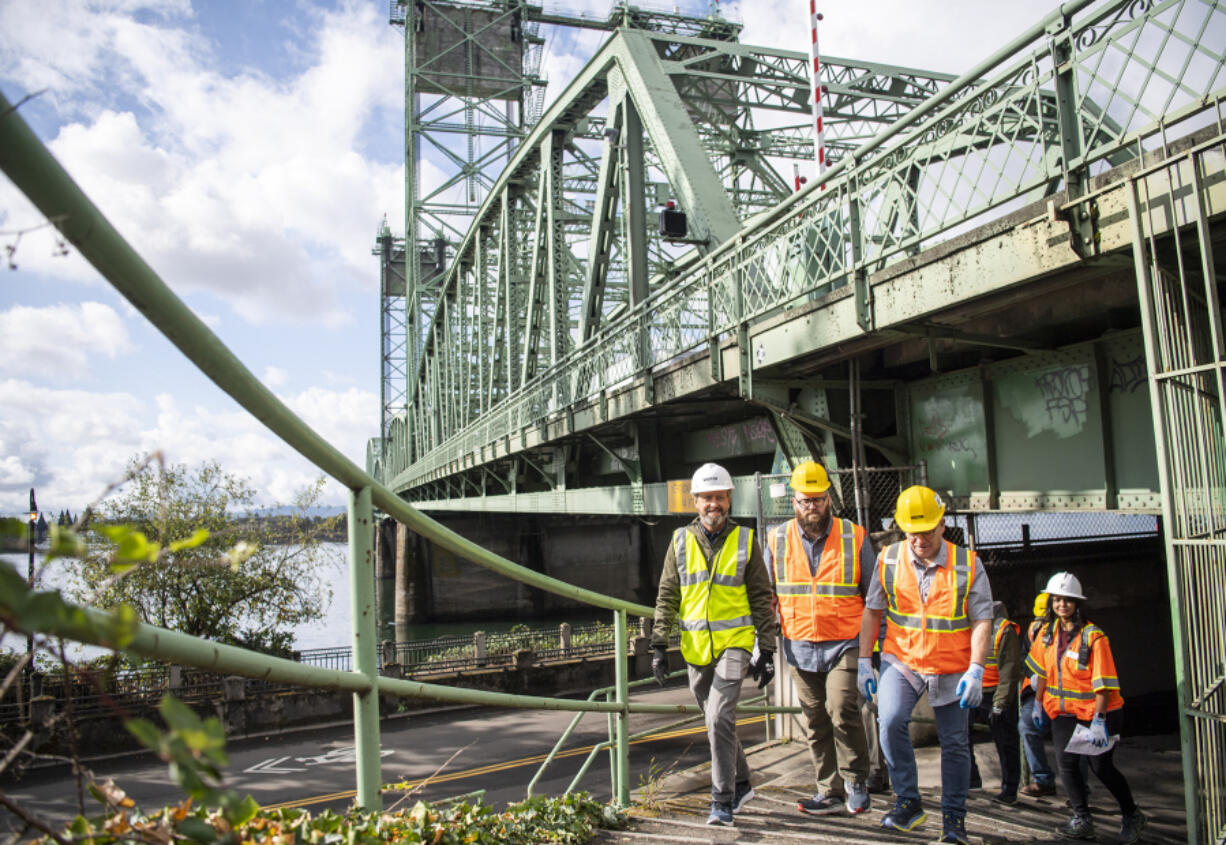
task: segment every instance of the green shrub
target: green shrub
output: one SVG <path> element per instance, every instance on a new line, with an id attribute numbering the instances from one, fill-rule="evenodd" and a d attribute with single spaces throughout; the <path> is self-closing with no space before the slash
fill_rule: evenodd
<path id="1" fill-rule="evenodd" d="M 98 845 L 136 841 L 172 841 L 233 843 L 350 843 L 354 845 L 377 845 L 381 843 L 411 843 L 495 845 L 535 845 L 540 842 L 580 845 L 589 841 L 597 828 L 621 828 L 627 819 L 619 810 L 594 800 L 584 792 L 557 798 L 536 796 L 498 812 L 486 805 L 461 804 L 440 808 L 421 801 L 406 811 L 369 813 L 354 809 L 342 815 L 327 810 L 316 815 L 300 809 L 262 810 L 250 804 L 239 814 L 222 813 L 192 806 L 191 800 L 146 816 L 134 810 L 129 799 L 112 787 L 94 794 L 108 805 L 109 813 L 92 821 L 78 816 L 65 832 L 77 841 Z"/>

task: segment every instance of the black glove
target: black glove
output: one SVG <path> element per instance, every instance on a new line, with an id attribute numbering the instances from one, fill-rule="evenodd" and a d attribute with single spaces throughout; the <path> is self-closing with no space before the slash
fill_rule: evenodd
<path id="1" fill-rule="evenodd" d="M 656 682 L 662 686 L 666 683 L 669 672 L 667 650 L 665 647 L 657 646 L 654 649 L 654 655 L 652 661 L 652 669 Z"/>
<path id="2" fill-rule="evenodd" d="M 1003 711 L 1000 708 L 992 707 L 988 716 L 989 724 L 994 727 L 998 725 L 1003 721 L 1004 715 Z"/>
<path id="3" fill-rule="evenodd" d="M 775 668 L 773 660 L 773 651 L 767 650 L 760 650 L 757 658 L 750 662 L 750 674 L 752 679 L 758 682 L 758 688 L 762 689 L 773 680 L 775 673 Z"/>

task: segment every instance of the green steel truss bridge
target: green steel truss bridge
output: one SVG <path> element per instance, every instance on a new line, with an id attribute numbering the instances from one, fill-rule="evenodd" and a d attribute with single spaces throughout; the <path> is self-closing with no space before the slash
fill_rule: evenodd
<path id="1" fill-rule="evenodd" d="M 560 13 L 515 1 L 419 2 L 391 5 L 406 44 L 406 234 L 379 231 L 383 312 L 383 417 L 366 459 L 370 473 L 421 510 L 646 515 L 668 513 L 668 479 L 683 479 L 703 460 L 723 460 L 738 478 L 733 510 L 750 510 L 755 473 L 779 472 L 807 457 L 850 472 L 922 467 L 929 482 L 965 511 L 1120 511 L 1162 514 L 1172 602 L 1190 833 L 1205 843 L 1226 837 L 1226 319 L 1223 314 L 1226 189 L 1226 5 L 1208 0 L 1078 0 L 1065 4 L 960 77 L 824 56 L 830 167 L 820 185 L 813 176 L 806 55 L 740 44 L 735 22 L 618 7 L 605 20 Z M 552 103 L 541 101 L 541 24 L 607 29 L 607 39 Z M 685 228 L 656 226 L 668 202 L 685 215 Z M 797 191 L 795 164 L 809 181 Z"/>

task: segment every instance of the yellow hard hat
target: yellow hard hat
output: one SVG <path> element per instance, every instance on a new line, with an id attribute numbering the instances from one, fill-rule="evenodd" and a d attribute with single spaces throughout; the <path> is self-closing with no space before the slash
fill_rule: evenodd
<path id="1" fill-rule="evenodd" d="M 901 530 L 907 533 L 922 533 L 934 529 L 941 521 L 945 512 L 945 505 L 939 494 L 927 487 L 916 485 L 903 490 L 897 501 L 895 521 Z"/>
<path id="2" fill-rule="evenodd" d="M 1044 617 L 1047 611 L 1049 600 L 1049 595 L 1045 592 L 1039 592 L 1035 598 L 1033 608 L 1033 616 L 1036 618 Z"/>
<path id="3" fill-rule="evenodd" d="M 796 492 L 812 495 L 822 493 L 828 490 L 831 485 L 825 468 L 816 462 L 806 461 L 797 465 L 792 474 L 790 485 Z"/>

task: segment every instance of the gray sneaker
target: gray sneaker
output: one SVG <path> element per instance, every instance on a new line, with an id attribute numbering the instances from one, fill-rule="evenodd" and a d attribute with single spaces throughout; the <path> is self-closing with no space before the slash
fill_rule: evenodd
<path id="1" fill-rule="evenodd" d="M 825 794 L 818 793 L 811 798 L 799 800 L 796 808 L 803 813 L 811 815 L 828 815 L 842 812 L 843 808 L 842 802 L 839 798 Z"/>
<path id="2" fill-rule="evenodd" d="M 846 783 L 847 792 L 846 807 L 848 812 L 853 815 L 867 812 L 870 808 L 871 802 L 866 783 Z"/>
<path id="3" fill-rule="evenodd" d="M 727 804 L 713 801 L 711 805 L 711 811 L 706 823 L 708 825 L 714 825 L 733 826 L 734 822 L 731 804 Z"/>
<path id="4" fill-rule="evenodd" d="M 751 785 L 748 781 L 736 783 L 734 797 L 731 806 L 731 810 L 733 814 L 739 813 L 746 803 L 747 803 L 755 797 L 755 793 Z"/>

